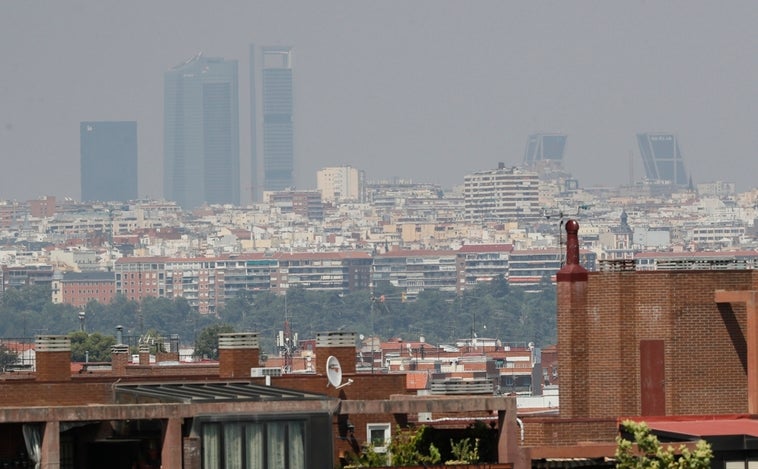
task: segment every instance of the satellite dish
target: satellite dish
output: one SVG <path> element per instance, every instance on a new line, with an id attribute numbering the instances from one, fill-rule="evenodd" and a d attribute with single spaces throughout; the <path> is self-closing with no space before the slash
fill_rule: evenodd
<path id="1" fill-rule="evenodd" d="M 340 364 L 337 358 L 333 356 L 329 356 L 326 362 L 326 371 L 328 382 L 331 385 L 336 388 L 341 384 L 342 378 L 342 372 Z"/>
<path id="2" fill-rule="evenodd" d="M 351 379 L 344 383 L 342 383 L 342 371 L 341 366 L 337 358 L 333 356 L 329 356 L 326 363 L 326 370 L 327 378 L 328 382 L 327 387 L 330 385 L 336 389 L 339 389 L 345 386 L 347 386 L 353 383 L 353 380 Z"/>

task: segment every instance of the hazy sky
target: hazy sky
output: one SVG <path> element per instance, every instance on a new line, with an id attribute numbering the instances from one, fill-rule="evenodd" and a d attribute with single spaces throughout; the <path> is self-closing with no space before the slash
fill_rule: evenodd
<path id="1" fill-rule="evenodd" d="M 396 1 L 103 1 L 46 1 L 4 0 L 0 6 L 0 199 L 28 199 L 42 194 L 79 197 L 79 122 L 93 120 L 134 120 L 138 121 L 140 196 L 162 197 L 163 73 L 196 53 L 239 60 L 241 149 L 243 202 L 249 199 L 249 131 L 248 49 L 250 44 L 294 46 L 296 178 L 300 187 L 315 187 L 315 171 L 324 166 L 348 163 L 365 170 L 369 179 L 403 176 L 448 187 L 460 183 L 467 172 L 520 163 L 528 134 L 540 131 L 568 133 L 565 165 L 584 185 L 625 184 L 630 180 L 629 159 L 632 154 L 635 179 L 643 174 L 634 134 L 641 131 L 667 131 L 678 135 L 685 162 L 696 183 L 716 180 L 735 181 L 741 191 L 758 185 L 758 1 L 664 1 Z"/>

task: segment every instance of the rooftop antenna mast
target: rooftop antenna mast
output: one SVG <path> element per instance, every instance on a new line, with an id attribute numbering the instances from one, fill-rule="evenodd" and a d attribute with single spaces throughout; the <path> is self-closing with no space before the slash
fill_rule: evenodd
<path id="1" fill-rule="evenodd" d="M 292 371 L 293 359 L 294 352 L 297 350 L 298 338 L 297 333 L 293 334 L 291 327 L 290 318 L 287 306 L 287 295 L 285 291 L 284 302 L 284 330 L 279 332 L 277 339 L 277 345 L 284 360 L 284 372 L 288 373 Z"/>
<path id="2" fill-rule="evenodd" d="M 565 243 L 563 237 L 563 226 L 565 222 L 564 218 L 565 216 L 562 210 L 556 214 L 552 214 L 543 209 L 543 215 L 548 221 L 552 218 L 559 218 L 558 237 L 558 246 L 560 265 L 562 268 L 565 263 L 564 248 Z"/>

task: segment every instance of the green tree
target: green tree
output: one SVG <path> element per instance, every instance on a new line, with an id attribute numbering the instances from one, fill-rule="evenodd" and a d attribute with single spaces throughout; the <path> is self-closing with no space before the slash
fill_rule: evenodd
<path id="1" fill-rule="evenodd" d="M 393 466 L 401 466 L 427 464 L 435 464 L 439 462 L 441 458 L 439 450 L 427 440 L 428 427 L 422 425 L 417 428 L 410 428 L 404 429 L 397 427 L 396 431 L 392 438 L 388 448 L 389 455 Z"/>
<path id="2" fill-rule="evenodd" d="M 629 440 L 621 437 L 617 437 L 616 462 L 616 467 L 620 469 L 662 469 L 666 468 L 673 469 L 708 469 L 713 455 L 710 445 L 702 439 L 697 442 L 693 451 L 683 444 L 676 448 L 670 445 L 665 447 L 661 444 L 656 436 L 651 434 L 648 426 L 643 422 L 636 422 L 627 420 L 622 423 L 622 430 L 632 436 L 634 441 Z"/>
<path id="3" fill-rule="evenodd" d="M 198 335 L 195 346 L 194 355 L 200 357 L 204 357 L 210 359 L 218 359 L 218 335 L 221 333 L 226 333 L 235 332 L 234 327 L 227 324 L 222 324 L 218 323 L 204 328 Z"/>
<path id="4" fill-rule="evenodd" d="M 87 359 L 94 362 L 111 362 L 111 348 L 115 343 L 115 337 L 103 335 L 99 333 L 90 334 L 80 331 L 70 333 L 72 360 L 82 362 Z"/>

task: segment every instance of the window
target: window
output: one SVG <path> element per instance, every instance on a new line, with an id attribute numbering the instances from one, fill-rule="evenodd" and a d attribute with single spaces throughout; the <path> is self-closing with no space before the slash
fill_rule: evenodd
<path id="1" fill-rule="evenodd" d="M 305 421 L 234 422 L 228 422 L 208 423 L 203 424 L 202 436 L 203 468 L 250 468 L 254 469 L 272 467 L 287 469 L 306 469 Z"/>
<path id="2" fill-rule="evenodd" d="M 388 423 L 369 423 L 367 426 L 367 439 L 374 448 L 377 453 L 382 453 L 386 452 L 391 438 L 391 425 Z"/>

